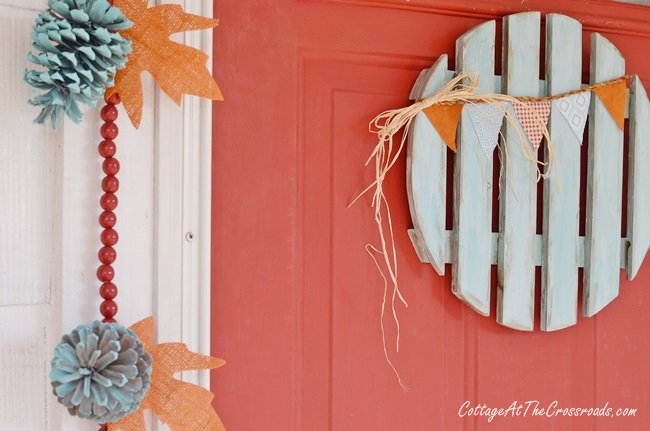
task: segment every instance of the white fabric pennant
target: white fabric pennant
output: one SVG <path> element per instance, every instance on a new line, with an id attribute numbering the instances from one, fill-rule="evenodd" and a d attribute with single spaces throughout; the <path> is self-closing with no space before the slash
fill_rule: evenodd
<path id="1" fill-rule="evenodd" d="M 582 143 L 584 132 L 589 110 L 591 95 L 590 91 L 579 92 L 553 101 L 553 106 L 561 113 L 580 143 Z"/>
<path id="2" fill-rule="evenodd" d="M 494 149 L 498 143 L 500 129 L 501 129 L 506 110 L 510 104 L 507 102 L 498 102 L 496 103 L 478 103 L 474 104 L 470 103 L 466 104 L 464 108 L 468 113 L 482 149 L 487 157 L 491 159 Z"/>

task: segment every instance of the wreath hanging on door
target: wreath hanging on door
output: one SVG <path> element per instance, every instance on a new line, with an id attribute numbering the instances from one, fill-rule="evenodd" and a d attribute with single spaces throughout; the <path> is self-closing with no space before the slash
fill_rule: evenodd
<path id="1" fill-rule="evenodd" d="M 104 320 L 80 326 L 65 336 L 55 349 L 50 377 L 56 398 L 73 415 L 98 422 L 104 431 L 140 431 L 145 429 L 144 410 L 151 410 L 173 430 L 224 430 L 223 425 L 211 405 L 213 395 L 203 388 L 176 380 L 173 374 L 186 370 L 215 369 L 225 364 L 222 360 L 193 353 L 181 343 L 154 344 L 154 318 L 148 318 L 128 328 L 117 323 L 117 288 L 113 282 L 118 235 L 115 229 L 117 201 L 119 162 L 115 157 L 116 149 L 118 106 L 122 102 L 133 125 L 139 128 L 143 108 L 142 71 L 149 72 L 163 91 L 179 105 L 184 93 L 221 101 L 222 94 L 206 65 L 209 56 L 203 52 L 169 40 L 173 33 L 213 28 L 218 24 L 216 20 L 186 13 L 179 5 L 165 4 L 150 8 L 145 0 L 71 0 L 49 0 L 47 9 L 37 17 L 32 35 L 33 50 L 27 57 L 35 67 L 26 71 L 24 79 L 35 91 L 29 103 L 42 109 L 34 121 L 41 124 L 49 120 L 53 128 L 62 125 L 64 115 L 77 123 L 83 121 L 82 104 L 93 108 L 103 99 L 100 154 L 104 158 L 100 222 L 102 228 L 97 277 L 102 284 L 99 291 L 103 301 L 99 309 Z"/>
<path id="2" fill-rule="evenodd" d="M 443 276 L 451 263 L 451 291 L 481 316 L 490 316 L 495 301 L 497 323 L 516 330 L 536 330 L 535 303 L 540 303 L 539 329 L 552 332 L 576 324 L 579 306 L 579 268 L 583 268 L 582 314 L 587 318 L 597 314 L 619 294 L 619 270 L 624 267 L 630 280 L 638 273 L 650 243 L 650 229 L 646 229 L 648 212 L 643 200 L 650 181 L 644 168 L 650 158 L 642 144 L 649 134 L 650 103 L 639 77 L 626 74 L 624 58 L 611 42 L 595 32 L 591 36 L 589 85 L 582 82 L 582 25 L 578 20 L 559 14 L 546 14 L 546 42 L 540 41 L 541 12 L 524 12 L 503 17 L 501 76 L 495 74 L 497 20 L 482 23 L 456 39 L 456 71 L 448 69 L 448 55 L 443 55 L 429 68 L 422 70 L 414 86 L 407 106 L 382 112 L 370 122 L 370 131 L 378 138 L 366 164 L 373 164 L 374 178 L 355 200 L 368 193 L 378 234 L 378 245 L 365 245 L 385 284 L 380 318 L 385 359 L 403 384 L 388 352 L 399 352 L 400 330 L 397 305 L 408 306 L 399 286 L 398 257 L 389 198 L 384 187 L 388 174 L 406 152 L 406 191 L 413 228 L 407 231 L 418 258 Z M 383 325 L 388 307 L 397 333 L 393 349 L 388 350 Z M 493 231 L 493 169 L 498 169 L 498 228 Z M 580 180 L 587 186 L 583 233 L 579 232 Z M 623 179 L 627 179 L 627 232 L 622 235 Z M 581 173 L 581 148 L 589 118 L 586 174 Z M 540 83 L 539 64 L 542 45 L 546 56 L 546 80 Z M 535 268 L 541 267 L 540 299 L 536 299 Z M 492 266 L 497 266 L 496 301 L 492 298 Z M 537 183 L 544 179 L 543 202 L 537 203 Z M 537 216 L 544 222 L 541 234 L 537 234 Z M 453 177 L 448 178 L 448 160 L 453 162 Z M 622 171 L 625 152 L 628 158 L 628 172 Z M 451 228 L 447 224 L 446 214 L 454 214 Z M 626 131 L 630 145 L 623 146 Z M 454 196 L 447 200 L 450 188 Z"/>

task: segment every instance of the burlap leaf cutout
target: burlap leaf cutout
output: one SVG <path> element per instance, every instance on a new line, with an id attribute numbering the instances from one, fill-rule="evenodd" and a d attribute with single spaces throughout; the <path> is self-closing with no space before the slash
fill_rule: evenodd
<path id="1" fill-rule="evenodd" d="M 134 413 L 115 423 L 107 425 L 107 431 L 144 431 L 146 427 L 144 414 L 145 410 L 150 410 L 173 431 L 225 431 L 223 424 L 211 405 L 214 395 L 202 387 L 180 381 L 174 378 L 174 374 L 182 371 L 191 370 L 216 369 L 226 363 L 220 359 L 205 356 L 189 351 L 186 345 L 179 343 L 173 343 L 153 344 L 155 330 L 153 318 L 148 318 L 130 327 L 138 336 L 146 349 L 153 357 L 153 362 L 151 380 L 151 388 L 142 402 L 140 408 Z"/>
<path id="2" fill-rule="evenodd" d="M 148 8 L 148 0 L 115 0 L 114 4 L 133 22 L 133 27 L 120 33 L 131 41 L 133 50 L 129 57 L 127 67 L 117 73 L 114 87 L 107 90 L 108 96 L 118 93 L 133 125 L 138 128 L 141 122 L 143 106 L 143 94 L 141 76 L 143 71 L 150 72 L 162 91 L 179 105 L 184 93 L 214 100 L 223 100 L 222 94 L 217 84 L 206 66 L 209 56 L 200 50 L 171 41 L 169 37 L 173 34 L 193 30 L 211 29 L 218 24 L 218 20 L 185 13 L 180 5 L 164 4 Z"/>

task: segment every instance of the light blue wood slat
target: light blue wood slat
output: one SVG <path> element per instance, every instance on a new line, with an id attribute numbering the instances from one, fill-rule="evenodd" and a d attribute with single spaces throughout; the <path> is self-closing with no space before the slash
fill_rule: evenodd
<path id="1" fill-rule="evenodd" d="M 407 153 L 407 189 L 411 216 L 414 227 L 409 234 L 418 255 L 423 262 L 430 263 L 439 275 L 444 275 L 448 236 L 445 231 L 446 203 L 447 148 L 424 113 L 419 113 L 412 122 Z M 443 54 L 431 68 L 422 72 L 415 84 L 410 99 L 416 100 L 432 96 L 448 81 L 448 57 Z"/>
<path id="2" fill-rule="evenodd" d="M 516 132 L 511 125 L 506 125 L 505 131 L 507 158 L 502 160 L 503 170 L 500 187 L 500 235 L 498 252 L 499 270 L 499 284 L 497 308 L 497 322 L 508 327 L 521 330 L 533 330 L 534 324 L 535 262 L 536 208 L 536 165 L 528 159 Z M 514 96 L 539 96 L 540 12 L 527 12 L 504 17 L 503 74 L 504 92 Z"/>
<path id="3" fill-rule="evenodd" d="M 452 289 L 454 294 L 479 313 L 488 317 L 490 311 L 490 278 L 492 247 L 491 223 L 492 217 L 492 184 L 493 160 L 486 157 L 481 148 L 467 113 L 463 112 L 461 119 L 458 149 L 455 162 L 454 183 L 454 228 L 452 245 L 453 263 Z M 460 37 L 456 43 L 456 64 L 459 71 L 479 72 L 480 78 L 479 93 L 491 93 L 497 90 L 494 86 L 495 21 L 489 21 L 477 27 Z"/>
<path id="4" fill-rule="evenodd" d="M 645 90 L 638 76 L 633 76 L 631 83 L 629 161 L 628 188 L 627 237 L 630 242 L 627 255 L 627 277 L 630 281 L 636 276 L 647 252 L 650 241 L 650 168 L 650 121 L 650 104 Z"/>
<path id="5" fill-rule="evenodd" d="M 553 161 L 551 177 L 544 181 L 543 236 L 541 303 L 541 315 L 540 326 L 543 331 L 558 330 L 575 324 L 577 320 L 578 280 L 579 195 L 580 179 L 580 149 L 581 139 L 577 138 L 559 110 L 552 108 L 549 125 L 549 130 L 553 147 Z M 579 89 L 581 85 L 582 55 L 582 26 L 578 21 L 563 15 L 555 14 L 547 14 L 546 29 L 546 69 L 548 95 L 555 95 Z M 549 158 L 545 151 L 545 161 Z"/>
<path id="6" fill-rule="evenodd" d="M 622 194 L 623 134 L 597 96 L 593 94 L 590 115 L 587 186 L 584 287 L 583 300 L 583 312 L 586 317 L 591 317 L 607 305 L 618 295 L 620 275 L 620 253 Z M 591 70 L 590 79 L 592 83 L 602 82 L 622 76 L 625 72 L 625 62 L 619 51 L 608 40 L 597 33 L 593 33 L 591 39 Z"/>

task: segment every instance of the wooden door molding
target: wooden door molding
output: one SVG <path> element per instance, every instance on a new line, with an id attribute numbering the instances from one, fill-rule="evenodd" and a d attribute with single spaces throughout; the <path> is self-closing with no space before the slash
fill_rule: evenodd
<path id="1" fill-rule="evenodd" d="M 567 0 L 550 1 L 546 0 L 525 0 L 521 3 L 510 0 L 474 0 L 466 2 L 455 0 L 412 0 L 407 3 L 401 0 L 321 0 L 327 2 L 369 6 L 417 11 L 439 15 L 446 15 L 486 19 L 497 18 L 513 13 L 529 11 L 540 11 L 545 14 L 550 12 L 564 14 L 578 19 L 582 22 L 584 31 L 595 31 L 613 34 L 621 34 L 650 37 L 650 29 L 647 24 L 650 20 L 650 8 L 643 5 L 623 3 L 609 0 L 585 0 L 581 1 Z"/>
<path id="2" fill-rule="evenodd" d="M 186 96 L 180 109 L 157 88 L 155 104 L 155 132 L 156 138 L 154 184 L 154 310 L 158 318 L 158 337 L 162 340 L 178 340 L 188 345 L 190 350 L 206 354 L 210 354 L 210 279 L 211 257 L 210 253 L 211 217 L 212 101 Z M 187 45 L 212 54 L 212 31 L 182 33 L 179 37 Z M 210 0 L 183 0 L 179 1 L 157 1 L 157 3 L 180 3 L 187 12 L 203 16 L 212 16 L 214 3 Z M 209 388 L 209 372 L 185 372 L 182 379 Z M 211 60 L 207 65 L 211 70 Z"/>

